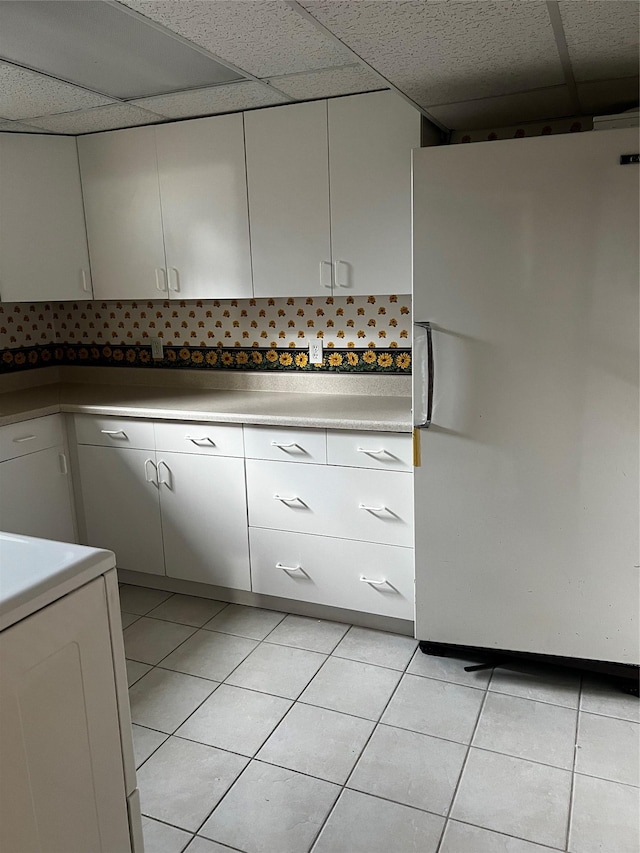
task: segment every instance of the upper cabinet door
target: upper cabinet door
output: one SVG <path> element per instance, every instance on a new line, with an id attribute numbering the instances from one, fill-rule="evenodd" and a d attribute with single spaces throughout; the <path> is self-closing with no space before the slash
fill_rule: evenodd
<path id="1" fill-rule="evenodd" d="M 327 137 L 327 101 L 318 101 L 249 112 L 245 114 L 246 149 L 254 286 L 255 297 L 330 294 L 332 285 L 329 221 L 329 191 Z"/>
<path id="2" fill-rule="evenodd" d="M 137 128 L 80 137 L 78 145 L 95 298 L 112 299 L 158 298 L 167 295 L 167 287 L 154 126 Z"/>
<path id="3" fill-rule="evenodd" d="M 334 291 L 336 295 L 411 293 L 411 149 L 420 147 L 420 114 L 393 92 L 379 92 L 328 100 L 330 185 L 331 189 L 331 232 L 334 269 Z"/>
<path id="4" fill-rule="evenodd" d="M 253 296 L 252 289 L 245 159 L 242 114 L 235 114 L 164 125 L 155 128 L 169 294 L 173 298 L 195 299 L 202 298 L 247 298 Z"/>
<path id="5" fill-rule="evenodd" d="M 74 138 L 4 133 L 0 135 L 0 295 L 3 301 L 48 300 L 68 300 L 91 296 L 89 265 L 76 142 Z"/>

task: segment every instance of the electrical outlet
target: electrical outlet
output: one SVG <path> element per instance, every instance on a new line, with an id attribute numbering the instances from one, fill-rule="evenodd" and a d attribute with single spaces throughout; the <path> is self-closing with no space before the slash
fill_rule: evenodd
<path id="1" fill-rule="evenodd" d="M 321 364 L 323 359 L 323 347 L 321 339 L 317 339 L 309 342 L 309 359 L 310 363 L 315 364 Z"/>
<path id="2" fill-rule="evenodd" d="M 163 346 L 162 339 L 158 337 L 150 337 L 151 345 L 151 350 L 153 360 L 159 359 L 163 359 Z"/>

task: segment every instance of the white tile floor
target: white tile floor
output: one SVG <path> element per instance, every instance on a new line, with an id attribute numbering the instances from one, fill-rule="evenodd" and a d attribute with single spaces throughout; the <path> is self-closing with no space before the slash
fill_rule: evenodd
<path id="1" fill-rule="evenodd" d="M 125 585 L 120 587 L 136 755 L 147 853 L 211 853 L 232 850 L 253 853 L 526 853 L 559 850 L 574 853 L 639 853 L 639 703 L 605 682 L 563 671 L 510 669 L 465 673 L 463 661 L 422 655 L 410 638 L 338 624 Z"/>

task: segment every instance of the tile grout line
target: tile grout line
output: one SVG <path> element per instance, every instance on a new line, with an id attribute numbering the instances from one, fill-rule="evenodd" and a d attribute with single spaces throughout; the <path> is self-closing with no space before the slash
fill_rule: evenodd
<path id="1" fill-rule="evenodd" d="M 578 704 L 576 712 L 576 718 L 573 756 L 570 791 L 569 798 L 569 804 L 564 848 L 568 851 L 569 847 L 574 799 L 576 768 L 580 727 L 581 706 L 583 682 L 583 676 L 580 679 L 578 698 Z"/>
<path id="2" fill-rule="evenodd" d="M 472 746 L 489 693 L 489 688 L 495 672 L 495 667 L 492 667 L 490 676 L 486 684 L 483 697 L 478 712 L 476 719 L 466 751 L 461 768 L 451 799 L 445 818 L 440 837 L 434 853 L 438 853 L 441 849 L 445 834 L 455 803 L 459 789 L 468 761 L 471 751 Z"/>
<path id="3" fill-rule="evenodd" d="M 308 848 L 311 852 L 317 843 L 322 832 L 330 818 L 334 812 L 349 782 L 366 749 L 378 727 L 383 716 L 401 684 L 410 664 L 418 650 L 418 645 L 416 647 L 406 663 L 396 684 L 376 721 L 371 721 L 375 723 L 370 734 L 363 745 L 344 783 L 340 786 L 340 790 L 332 807 L 329 811 Z M 344 636 L 347 636 L 353 626 L 351 626 Z"/>
<path id="4" fill-rule="evenodd" d="M 292 700 L 287 697 L 277 697 L 291 700 L 291 705 L 269 733 L 256 751 L 253 756 L 249 757 L 246 765 L 227 790 L 207 815 L 205 819 L 196 831 L 196 835 L 200 832 L 202 828 L 231 791 L 236 785 L 250 766 L 253 761 L 259 761 L 259 763 L 270 764 L 269 762 L 260 761 L 256 757 L 258 753 L 283 722 L 297 703 L 297 699 Z M 285 614 L 282 619 L 277 624 L 262 640 L 258 641 L 258 645 L 237 665 L 226 677 L 222 683 L 228 686 L 236 687 L 236 685 L 231 685 L 227 683 L 227 679 L 231 676 L 242 663 L 265 642 L 267 637 L 282 623 L 288 614 Z M 331 654 L 327 654 L 324 661 L 307 682 L 298 695 L 301 695 L 325 664 Z M 343 636 L 347 635 L 353 626 L 350 626 Z M 293 771 L 289 768 L 282 768 L 294 773 L 299 771 Z M 343 638 L 336 643 L 335 649 Z M 269 694 L 263 693 L 263 695 L 276 695 L 274 694 Z M 251 689 L 249 688 L 237 688 L 240 689 Z M 278 645 L 273 643 L 267 645 Z M 263 691 L 252 691 L 261 693 Z M 322 780 L 320 781 L 328 782 L 328 780 Z M 319 777 L 310 777 L 314 779 Z M 297 648 L 295 647 L 287 647 L 290 648 Z M 311 775 L 309 774 L 301 774 L 304 775 Z M 248 756 L 241 756 L 245 758 Z"/>

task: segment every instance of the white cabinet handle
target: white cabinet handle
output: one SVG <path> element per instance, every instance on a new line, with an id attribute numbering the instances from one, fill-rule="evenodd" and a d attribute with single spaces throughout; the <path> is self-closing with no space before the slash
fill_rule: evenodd
<path id="1" fill-rule="evenodd" d="M 86 269 L 81 269 L 82 285 L 82 289 L 84 292 L 91 293 L 91 282 L 90 278 L 89 273 Z"/>
<path id="2" fill-rule="evenodd" d="M 179 273 L 177 268 L 168 268 L 168 290 L 170 291 L 179 292 L 180 290 Z"/>
<path id="3" fill-rule="evenodd" d="M 350 287 L 349 276 L 349 264 L 344 261 L 339 260 L 334 262 L 335 270 L 334 278 L 336 286 L 343 288 L 347 288 Z M 345 272 L 344 277 L 340 280 L 339 271 L 341 266 L 343 267 Z"/>
<path id="4" fill-rule="evenodd" d="M 185 440 L 191 441 L 192 443 L 197 444 L 207 442 L 212 446 L 215 446 L 215 442 L 208 436 L 198 437 L 194 437 L 189 435 L 185 435 Z"/>
<path id="5" fill-rule="evenodd" d="M 37 436 L 32 434 L 26 436 L 14 438 L 13 441 L 15 443 L 21 443 L 33 440 L 37 438 Z"/>
<path id="6" fill-rule="evenodd" d="M 388 452 L 384 448 L 378 449 L 368 449 L 361 447 L 356 447 L 357 452 L 361 452 L 370 455 L 375 455 L 382 454 Z"/>
<path id="7" fill-rule="evenodd" d="M 112 438 L 121 437 L 124 439 L 127 439 L 127 434 L 122 430 L 111 430 L 101 429 L 100 432 L 105 435 L 112 437 Z"/>
<path id="8" fill-rule="evenodd" d="M 375 586 L 380 586 L 385 585 L 389 582 L 385 579 L 379 580 L 370 579 L 364 576 L 360 576 L 360 581 Z"/>
<path id="9" fill-rule="evenodd" d="M 166 278 L 166 271 L 162 268 L 155 268 L 155 275 L 156 287 L 158 291 L 163 292 L 167 292 L 168 288 Z"/>
<path id="10" fill-rule="evenodd" d="M 64 453 L 59 453 L 60 472 L 64 475 L 68 475 L 68 466 L 66 456 Z"/>
<path id="11" fill-rule="evenodd" d="M 285 497 L 278 494 L 273 494 L 273 498 L 284 503 L 289 503 L 298 502 L 303 503 L 300 497 L 296 496 L 289 497 Z"/>
<path id="12" fill-rule="evenodd" d="M 299 565 L 295 566 L 287 566 L 282 564 L 279 562 L 275 564 L 275 568 L 282 570 L 286 572 L 303 572 L 303 568 Z"/>
<path id="13" fill-rule="evenodd" d="M 271 441 L 271 445 L 278 448 L 282 450 L 286 450 L 289 448 L 299 448 L 298 444 L 294 442 L 288 443 L 279 443 L 275 441 Z"/>
<path id="14" fill-rule="evenodd" d="M 319 267 L 320 281 L 320 285 L 330 289 L 332 286 L 332 266 L 331 262 L 327 261 L 321 261 Z M 329 274 L 328 279 L 325 274 L 328 267 Z"/>
<path id="15" fill-rule="evenodd" d="M 158 483 L 165 486 L 172 491 L 172 474 L 171 470 L 168 465 L 163 459 L 157 465 Z M 166 469 L 167 475 L 166 479 L 162 477 L 161 472 L 162 468 Z"/>
<path id="16" fill-rule="evenodd" d="M 151 458 L 145 460 L 144 465 L 145 476 L 146 482 L 150 483 L 157 487 L 158 487 L 158 469 L 156 465 Z M 149 476 L 149 465 L 151 465 L 154 470 L 155 476 Z"/>
<path id="17" fill-rule="evenodd" d="M 374 513 L 379 513 L 388 511 L 387 507 L 383 505 L 378 507 L 365 505 L 361 503 L 358 506 L 359 509 Z"/>

